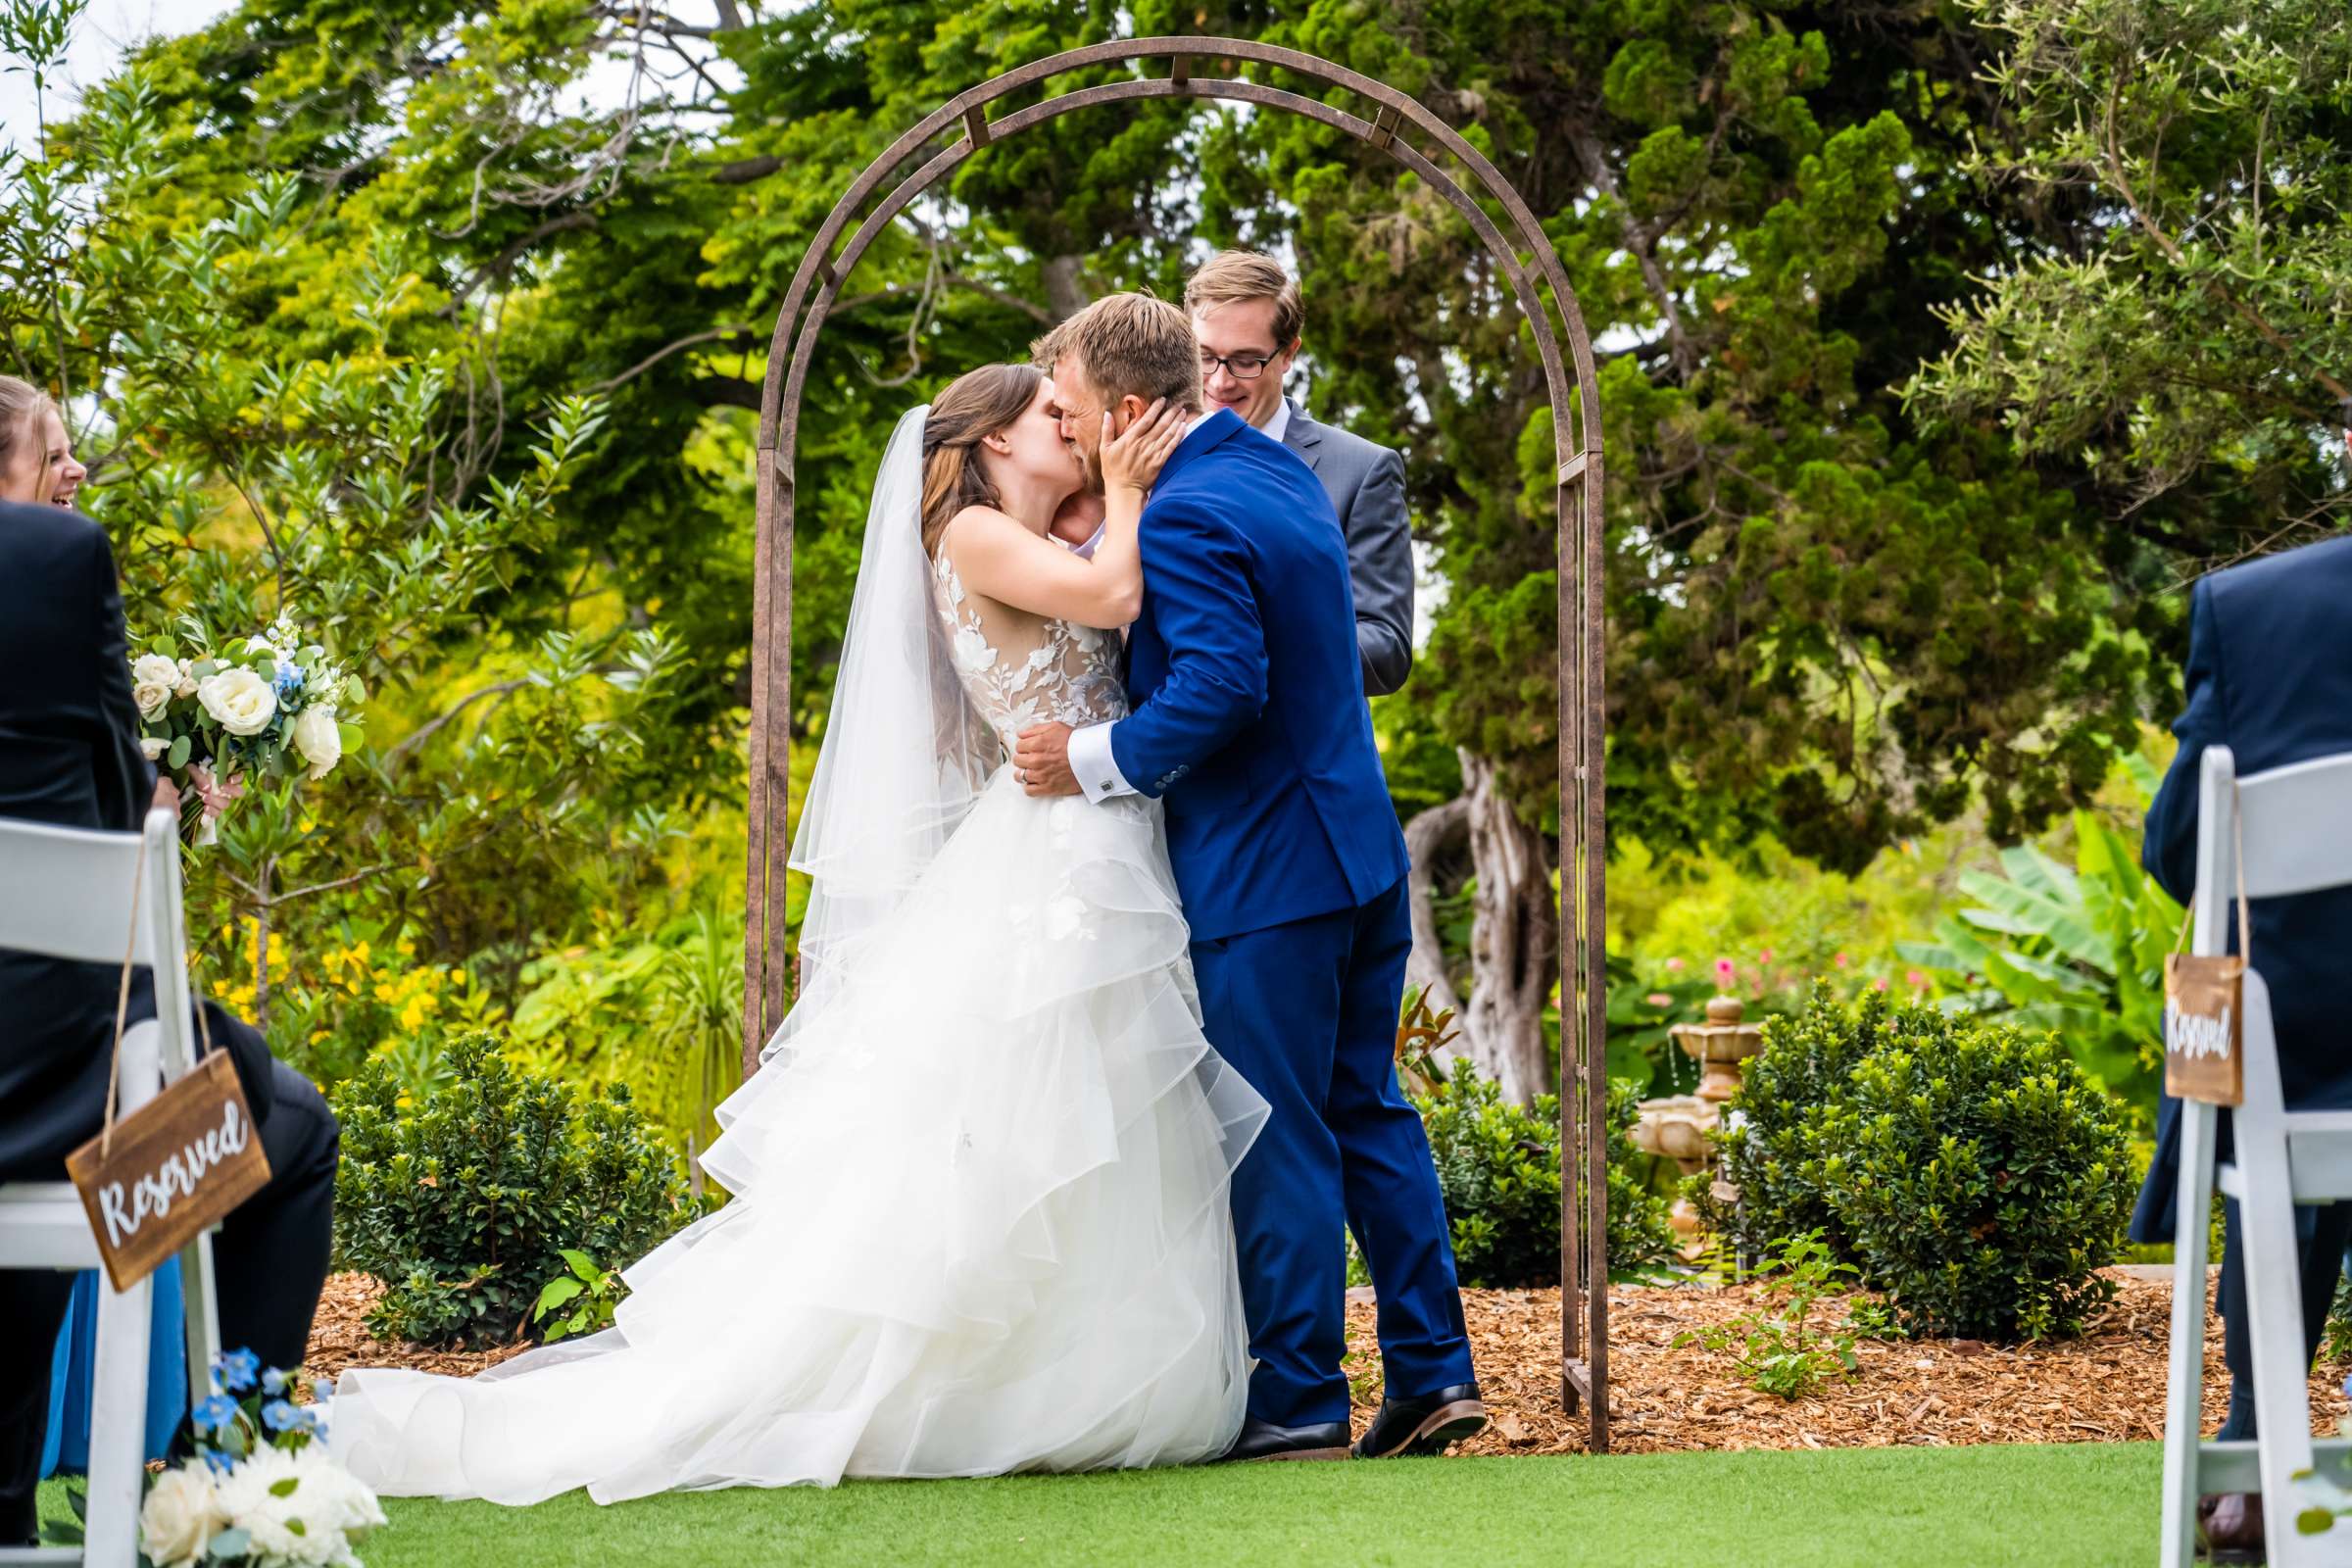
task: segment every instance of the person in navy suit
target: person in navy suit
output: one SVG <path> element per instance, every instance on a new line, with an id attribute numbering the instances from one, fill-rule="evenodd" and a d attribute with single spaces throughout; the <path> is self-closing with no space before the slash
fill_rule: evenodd
<path id="1" fill-rule="evenodd" d="M 2184 710 L 2174 726 L 2180 747 L 2146 819 L 2142 862 L 2169 894 L 2186 904 L 2194 891 L 2200 764 L 2205 748 L 2228 745 L 2240 777 L 2352 750 L 2352 537 L 2313 545 L 2208 575 L 2192 591 Z M 2341 1019 L 2342 994 L 2352 951 L 2352 887 L 2252 902 L 2252 959 L 2270 989 L 2284 1102 L 2289 1108 L 2352 1108 L 2352 1050 Z M 2251 1439 L 2256 1431 L 2237 1204 L 2229 1200 L 2220 1297 L 2231 1389 L 2223 1438 Z M 2315 1354 L 2352 1227 L 2352 1202 L 2297 1208 L 2303 1267 L 2301 1297 L 2308 1350 Z M 2175 1240 L 2180 1105 L 2169 1097 L 2161 1103 L 2156 1153 L 2131 1223 L 2133 1241 L 2164 1244 Z M 2206 1500 L 2206 1527 L 2217 1553 L 2260 1549 L 2261 1510 L 2233 1494 Z M 2220 1158 L 2230 1155 L 2230 1117 L 2220 1116 Z"/>
<path id="2" fill-rule="evenodd" d="M 1396 1079 L 1393 1050 L 1409 939 L 1404 841 L 1387 790 L 1364 696 L 1347 544 L 1324 487 L 1298 456 L 1227 411 L 1203 417 L 1198 341 L 1181 310 L 1130 293 L 1101 300 L 1042 339 L 1032 356 L 1051 370 L 1065 432 L 1094 479 L 1106 410 L 1116 433 L 1163 397 L 1193 421 L 1161 471 L 1141 520 L 1144 603 L 1129 637 L 1129 716 L 1093 727 L 1042 724 L 1019 737 L 1013 763 L 1030 794 L 1142 795 L 1162 800 L 1170 858 L 1187 917 L 1205 1031 L 1217 1052 L 1270 1102 L 1271 1120 L 1234 1176 L 1232 1202 L 1253 1357 L 1249 1419 L 1228 1458 L 1346 1457 L 1350 1391 L 1344 1371 L 1345 1227 L 1353 1231 L 1374 1281 L 1388 1398 L 1356 1454 L 1434 1453 L 1483 1428 L 1444 1206 L 1424 1132 Z"/>

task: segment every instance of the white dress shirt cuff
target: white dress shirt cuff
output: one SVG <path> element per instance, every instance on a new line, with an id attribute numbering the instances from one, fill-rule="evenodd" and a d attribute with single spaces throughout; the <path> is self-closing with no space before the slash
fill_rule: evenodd
<path id="1" fill-rule="evenodd" d="M 1113 756 L 1111 744 L 1112 721 L 1073 729 L 1068 739 L 1067 756 L 1072 771 L 1088 801 L 1098 803 L 1108 798 L 1138 793 L 1120 771 Z"/>

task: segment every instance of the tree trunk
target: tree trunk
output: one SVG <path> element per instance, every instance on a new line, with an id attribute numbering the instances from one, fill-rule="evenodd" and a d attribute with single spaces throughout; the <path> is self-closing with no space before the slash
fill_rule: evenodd
<path id="1" fill-rule="evenodd" d="M 1054 256 L 1047 262 L 1042 270 L 1049 306 L 1056 320 L 1065 319 L 1081 311 L 1090 303 L 1082 276 L 1083 257 L 1073 254 Z"/>
<path id="2" fill-rule="evenodd" d="M 1496 1079 L 1506 1099 L 1524 1105 L 1551 1087 L 1551 1068 L 1541 1017 L 1556 973 L 1556 919 L 1544 840 L 1541 832 L 1521 822 L 1496 787 L 1493 762 L 1462 750 L 1459 754 L 1464 778 L 1471 848 L 1477 878 L 1471 941 L 1472 979 L 1464 1031 L 1469 1053 L 1481 1071 Z"/>
<path id="3" fill-rule="evenodd" d="M 1407 989 L 1418 988 L 1433 1013 L 1453 1012 L 1461 1023 L 1462 1005 L 1447 974 L 1434 908 L 1435 867 L 1446 848 L 1467 835 L 1469 820 L 1469 800 L 1465 796 L 1419 812 L 1403 828 L 1409 862 L 1407 885 L 1411 919 L 1411 945 L 1405 970 Z M 1441 1067 L 1449 1068 L 1462 1054 L 1451 1044 L 1431 1054 Z"/>

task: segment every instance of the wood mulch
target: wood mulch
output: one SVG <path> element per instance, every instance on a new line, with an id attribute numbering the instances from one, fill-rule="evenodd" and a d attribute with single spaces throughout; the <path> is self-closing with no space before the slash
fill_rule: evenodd
<path id="1" fill-rule="evenodd" d="M 2171 1286 L 2118 1269 L 2119 1295 L 2080 1340 L 2005 1348 L 1973 1341 L 1859 1342 L 1855 1377 L 1786 1403 L 1745 1385 L 1729 1354 L 1672 1346 L 1676 1335 L 1775 1305 L 1759 1286 L 1617 1287 L 1609 1291 L 1611 1448 L 1620 1452 L 2038 1443 L 2162 1441 Z M 1459 1451 L 1486 1453 L 1560 1453 L 1586 1449 L 1585 1419 L 1564 1416 L 1559 1399 L 1559 1292 L 1465 1292 L 1473 1354 L 1492 1424 Z M 1379 1398 L 1372 1303 L 1350 1295 L 1348 1335 L 1369 1374 L 1357 1381 L 1356 1427 L 1361 1432 Z M 2342 1367 L 2323 1363 L 2310 1380 L 2314 1432 L 2332 1437 L 2347 1412 Z M 2203 1430 L 2217 1432 L 2228 1401 L 2219 1316 L 2208 1314 Z M 1841 1301 L 1817 1305 L 1813 1322 L 1823 1328 L 1844 1315 Z"/>
<path id="2" fill-rule="evenodd" d="M 401 1367 L 453 1376 L 470 1376 L 531 1348 L 527 1341 L 479 1348 L 435 1349 L 410 1344 L 393 1344 L 375 1340 L 367 1329 L 364 1316 L 382 1295 L 382 1286 L 370 1276 L 358 1273 L 337 1273 L 327 1277 L 314 1321 L 305 1367 L 306 1379 L 334 1378 L 347 1367 Z"/>
<path id="3" fill-rule="evenodd" d="M 2171 1285 L 2119 1270 L 2120 1295 L 2081 1340 L 2006 1348 L 1966 1341 L 1860 1342 L 1856 1376 L 1788 1403 L 1745 1386 L 1727 1354 L 1671 1346 L 1676 1335 L 1774 1305 L 1761 1287 L 1616 1287 L 1609 1292 L 1612 1448 L 1625 1451 L 2158 1441 L 2162 1435 Z M 1558 1396 L 1559 1294 L 1556 1290 L 1464 1292 L 1464 1302 L 1481 1388 L 1494 1419 L 1462 1451 L 1504 1454 L 1581 1452 L 1586 1445 L 1584 1418 L 1564 1416 Z M 309 1376 L 332 1378 L 346 1366 L 396 1365 L 460 1376 L 476 1372 L 520 1352 L 524 1344 L 434 1350 L 374 1341 L 362 1320 L 381 1289 L 362 1274 L 337 1274 L 326 1281 L 306 1364 Z M 1350 1292 L 1348 1319 L 1359 1434 L 1378 1404 L 1380 1381 L 1369 1292 Z M 2324 1365 L 2310 1379 L 2315 1432 L 2333 1436 L 2347 1410 L 2342 1368 Z M 2227 1399 L 2219 1316 L 2208 1315 L 2204 1430 L 2217 1431 Z M 1819 1326 L 1843 1315 L 1840 1302 L 1816 1307 Z"/>

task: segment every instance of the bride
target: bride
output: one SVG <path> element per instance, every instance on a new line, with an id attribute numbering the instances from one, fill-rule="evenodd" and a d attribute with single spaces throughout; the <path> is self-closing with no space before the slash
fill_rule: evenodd
<path id="1" fill-rule="evenodd" d="M 632 1266 L 612 1330 L 530 1351 L 469 1381 L 382 1368 L 343 1372 L 330 1409 L 334 1453 L 380 1493 L 533 1502 L 583 1485 L 599 1503 L 671 1490 L 1189 1463 L 1219 1456 L 1242 1426 L 1250 1366 L 1226 1190 L 1266 1107 L 1204 1041 L 1155 802 L 1029 798 L 1004 762 L 1016 732 L 1043 717 L 1089 724 L 1124 713 L 1118 628 L 1134 617 L 1143 585 L 1137 528 L 1145 492 L 1184 429 L 1172 411 L 1102 444 L 1106 528 L 1090 562 L 1048 537 L 1049 523 L 1086 482 L 1039 370 L 1002 364 L 973 370 L 899 421 L 877 478 L 828 726 L 792 857 L 812 881 L 801 941 L 803 994 L 750 1080 L 724 1103 L 705 1168 L 734 1199 Z"/>

